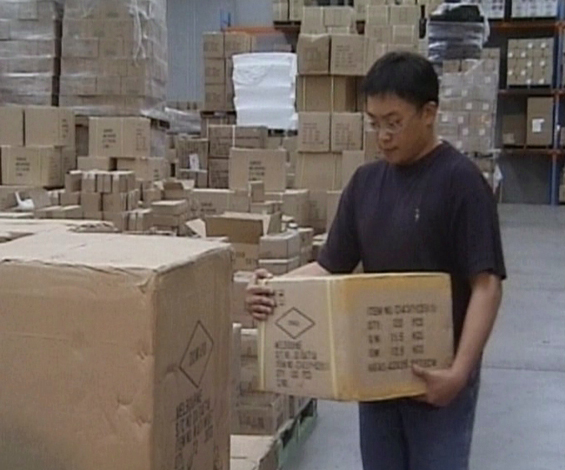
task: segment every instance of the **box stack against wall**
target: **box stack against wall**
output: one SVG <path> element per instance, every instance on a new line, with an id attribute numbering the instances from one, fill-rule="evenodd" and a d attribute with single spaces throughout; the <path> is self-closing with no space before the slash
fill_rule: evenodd
<path id="1" fill-rule="evenodd" d="M 507 70 L 507 86 L 544 85 L 548 86 L 552 84 L 553 70 L 554 38 L 542 38 L 540 39 L 511 39 L 508 41 Z"/>
<path id="2" fill-rule="evenodd" d="M 166 2 L 162 0 L 101 0 L 94 2 L 87 0 L 66 0 L 63 27 L 61 73 L 61 104 L 74 108 L 79 115 L 137 116 L 155 113 L 162 110 L 166 101 L 166 92 L 168 68 L 167 55 Z"/>
<path id="3" fill-rule="evenodd" d="M 289 0 L 289 20 L 293 22 L 301 22 L 304 17 L 304 7 L 312 7 L 318 4 L 317 0 Z"/>
<path id="4" fill-rule="evenodd" d="M 298 151 L 296 166 L 295 188 L 309 190 L 309 209 L 308 225 L 314 227 L 317 232 L 325 231 L 331 223 L 331 216 L 335 211 L 332 197 L 328 197 L 329 193 L 342 190 L 357 167 L 376 157 L 374 134 L 365 131 L 363 116 L 364 100 L 358 89 L 358 78 L 364 76 L 367 69 L 367 38 L 357 35 L 355 24 L 356 15 L 354 8 L 344 7 L 306 8 L 297 47 L 299 75 L 298 79 L 297 102 L 299 114 Z"/>
<path id="5" fill-rule="evenodd" d="M 462 152 L 470 154 L 489 154 L 495 146 L 494 133 L 499 77 L 498 73 L 499 63 L 496 59 L 480 59 L 482 60 L 443 61 L 443 72 L 441 77 L 440 98 L 440 111 L 438 119 L 438 132 L 440 136 L 451 143 Z"/>
<path id="6" fill-rule="evenodd" d="M 204 75 L 204 111 L 217 112 L 235 110 L 233 101 L 234 91 L 232 78 L 233 74 L 233 55 L 253 52 L 253 37 L 245 33 L 228 33 L 217 32 L 213 33 L 204 33 L 203 38 Z"/>
<path id="7" fill-rule="evenodd" d="M 75 144 L 75 117 L 73 111 L 69 109 L 44 106 L 32 106 L 24 107 L 15 106 L 0 108 L 0 148 L 2 168 L 2 185 L 55 188 L 62 187 L 65 173 L 76 168 L 77 162 Z"/>
<path id="8" fill-rule="evenodd" d="M 20 1 L 0 1 L 0 103 L 5 104 L 36 105 L 56 105 L 59 91 L 60 49 L 62 7 L 60 3 L 54 0 L 24 0 Z"/>
<path id="9" fill-rule="evenodd" d="M 557 13 L 558 0 L 538 0 L 534 1 L 522 0 L 513 0 L 511 4 L 512 6 L 512 18 L 536 18 L 555 17 Z"/>

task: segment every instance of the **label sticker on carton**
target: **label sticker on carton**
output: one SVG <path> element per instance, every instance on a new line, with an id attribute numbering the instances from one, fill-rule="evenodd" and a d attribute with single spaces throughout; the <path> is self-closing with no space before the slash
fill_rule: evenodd
<path id="1" fill-rule="evenodd" d="M 532 122 L 532 132 L 535 133 L 541 133 L 545 120 L 546 119 L 540 118 L 536 119 L 533 119 Z"/>

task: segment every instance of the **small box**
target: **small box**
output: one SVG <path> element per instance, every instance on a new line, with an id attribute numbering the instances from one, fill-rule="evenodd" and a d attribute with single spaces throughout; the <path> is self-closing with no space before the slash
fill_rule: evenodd
<path id="1" fill-rule="evenodd" d="M 5 146 L 24 147 L 24 107 L 15 107 L 2 106 L 0 109 L 0 146 Z"/>
<path id="2" fill-rule="evenodd" d="M 125 118 L 90 118 L 89 123 L 89 152 L 90 156 L 100 157 L 104 156 L 111 157 L 145 157 L 149 156 L 150 148 L 150 120 L 146 118 L 142 118 L 127 117 Z"/>
<path id="3" fill-rule="evenodd" d="M 14 185 L 48 187 L 59 187 L 63 185 L 62 160 L 61 148 L 52 147 L 1 147 L 2 185 Z"/>
<path id="4" fill-rule="evenodd" d="M 308 152 L 321 153 L 330 151 L 331 141 L 331 113 L 309 113 L 299 113 L 299 131 L 298 135 L 299 139 L 298 146 L 299 151 L 304 152 Z"/>
<path id="5" fill-rule="evenodd" d="M 289 259 L 300 255 L 301 243 L 299 232 L 293 230 L 278 234 L 261 236 L 259 248 L 259 255 L 261 259 Z"/>
<path id="6" fill-rule="evenodd" d="M 361 150 L 363 147 L 363 114 L 359 113 L 334 113 L 331 117 L 331 152 L 340 152 L 350 150 Z"/>
<path id="7" fill-rule="evenodd" d="M 327 75 L 330 71 L 330 62 L 331 42 L 330 35 L 310 35 L 300 34 L 297 45 L 298 65 L 298 73 L 301 75 Z"/>
<path id="8" fill-rule="evenodd" d="M 352 76 L 364 76 L 365 72 L 365 37 L 357 35 L 331 35 L 331 48 L 330 71 L 331 75 Z"/>
<path id="9" fill-rule="evenodd" d="M 65 108 L 49 107 L 26 107 L 24 112 L 25 116 L 25 138 L 26 146 L 75 146 L 75 117 L 73 111 Z"/>
<path id="10" fill-rule="evenodd" d="M 84 190 L 81 194 L 81 205 L 83 209 L 85 214 L 89 214 L 102 212 L 102 195 L 98 193 L 92 192 L 84 192 Z"/>
<path id="11" fill-rule="evenodd" d="M 289 273 L 294 270 L 299 268 L 301 266 L 300 261 L 300 254 L 294 258 L 288 259 L 259 259 L 259 267 L 268 271 L 275 276 L 282 276 Z"/>
<path id="12" fill-rule="evenodd" d="M 311 35 L 326 34 L 326 26 L 324 20 L 324 7 L 313 6 L 311 7 L 305 7 L 303 11 L 303 16 L 301 24 L 300 33 L 302 34 Z"/>
<path id="13" fill-rule="evenodd" d="M 65 175 L 65 191 L 69 193 L 77 192 L 81 192 L 81 186 L 83 175 L 82 171 L 72 171 Z"/>
<path id="14" fill-rule="evenodd" d="M 250 182 L 257 181 L 263 181 L 266 191 L 282 191 L 286 188 L 287 172 L 287 151 L 283 149 L 276 150 L 258 149 L 241 149 L 233 148 L 230 153 L 229 166 L 229 188 L 232 190 L 247 190 Z"/>
<path id="15" fill-rule="evenodd" d="M 526 144 L 534 146 L 548 146 L 552 144 L 554 130 L 553 121 L 553 98 L 528 98 L 527 105 L 527 123 Z"/>
<path id="16" fill-rule="evenodd" d="M 226 74 L 225 63 L 224 59 L 204 59 L 205 75 L 205 83 L 210 85 L 219 84 L 224 84 L 226 81 Z"/>
<path id="17" fill-rule="evenodd" d="M 203 33 L 203 54 L 205 58 L 210 59 L 223 59 L 225 56 L 225 49 L 224 34 L 220 32 L 213 33 Z"/>

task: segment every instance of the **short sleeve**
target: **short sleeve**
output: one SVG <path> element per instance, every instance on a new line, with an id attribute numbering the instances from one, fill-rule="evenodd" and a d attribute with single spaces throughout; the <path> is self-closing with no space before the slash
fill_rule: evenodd
<path id="1" fill-rule="evenodd" d="M 478 169 L 470 162 L 456 169 L 450 190 L 451 211 L 450 238 L 457 265 L 457 270 L 463 276 L 468 279 L 484 272 L 495 274 L 502 279 L 506 279 L 506 273 L 496 201 L 489 185 Z"/>
<path id="2" fill-rule="evenodd" d="M 358 173 L 351 180 L 343 192 L 339 203 L 336 215 L 328 234 L 327 240 L 318 257 L 318 263 L 329 272 L 333 274 L 347 274 L 352 272 L 357 266 L 360 260 L 360 256 L 359 243 L 356 224 L 356 195 L 358 191 Z"/>

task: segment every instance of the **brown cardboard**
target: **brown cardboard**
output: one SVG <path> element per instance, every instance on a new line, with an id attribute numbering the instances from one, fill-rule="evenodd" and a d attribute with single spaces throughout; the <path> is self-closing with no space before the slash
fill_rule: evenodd
<path id="1" fill-rule="evenodd" d="M 22 238 L 1 245 L 0 257 L 10 263 L 1 262 L 2 296 L 11 301 L 3 308 L 4 332 L 17 332 L 9 342 L 1 341 L 2 355 L 6 360 L 0 367 L 1 386 L 1 412 L 6 429 L 27 434 L 24 442 L 10 439 L 0 442 L 2 460 L 6 462 L 30 462 L 30 445 L 35 450 L 31 460 L 41 468 L 50 468 L 56 460 L 59 466 L 84 469 L 169 468 L 193 464 L 198 468 L 229 468 L 229 350 L 231 327 L 229 311 L 230 299 L 231 254 L 225 245 L 170 237 L 125 236 L 110 234 L 77 234 L 59 230 Z M 23 408 L 30 412 L 23 429 L 21 419 Z M 70 414 L 68 405 L 78 396 L 82 397 Z M 21 368 L 8 367 L 16 359 Z M 195 421 L 185 419 L 190 415 L 200 417 Z M 49 322 L 44 321 L 45 312 L 49 312 Z"/>
<path id="2" fill-rule="evenodd" d="M 255 393 L 243 395 L 237 410 L 239 425 L 237 434 L 252 435 L 274 435 L 281 427 L 285 421 L 286 414 L 284 398 L 280 395 Z"/>
<path id="3" fill-rule="evenodd" d="M 527 105 L 527 121 L 526 144 L 534 146 L 546 146 L 551 145 L 553 138 L 553 98 L 528 98 Z"/>
<path id="4" fill-rule="evenodd" d="M 193 195 L 198 204 L 198 217 L 204 217 L 212 215 L 218 215 L 222 214 L 230 209 L 230 198 L 234 193 L 228 190 L 206 189 L 193 189 Z"/>
<path id="5" fill-rule="evenodd" d="M 210 158 L 208 164 L 209 187 L 213 189 L 227 189 L 229 186 L 229 160 L 222 158 L 219 159 L 215 158 Z"/>
<path id="6" fill-rule="evenodd" d="M 262 126 L 256 127 L 249 127 L 226 125 L 210 125 L 208 129 L 210 143 L 209 152 L 210 157 L 217 158 L 229 158 L 231 147 L 246 148 L 253 148 L 255 149 L 266 148 L 268 137 L 268 129 Z"/>
<path id="7" fill-rule="evenodd" d="M 288 190 L 284 192 L 282 196 L 283 202 L 283 213 L 292 217 L 299 226 L 307 225 L 309 214 L 309 193 L 308 189 L 300 189 L 296 190 Z"/>
<path id="8" fill-rule="evenodd" d="M 331 137 L 330 131 L 331 125 L 331 115 L 327 113 L 303 112 L 298 115 L 299 122 L 298 141 L 298 150 L 302 152 L 310 152 L 317 153 L 330 151 Z"/>
<path id="9" fill-rule="evenodd" d="M 117 164 L 115 159 L 111 157 L 77 157 L 77 169 L 83 171 L 102 170 L 109 171 L 117 169 Z"/>
<path id="10" fill-rule="evenodd" d="M 417 26 L 396 25 L 392 29 L 392 43 L 395 45 L 417 45 L 418 39 L 418 30 Z"/>
<path id="11" fill-rule="evenodd" d="M 324 16 L 324 23 L 326 27 L 345 27 L 354 29 L 356 25 L 356 13 L 354 7 L 342 6 L 329 6 L 323 8 Z"/>
<path id="12" fill-rule="evenodd" d="M 224 54 L 226 58 L 230 58 L 234 56 L 234 55 L 248 53 L 252 52 L 252 37 L 246 33 L 236 32 L 229 32 L 224 34 L 225 54 Z"/>
<path id="13" fill-rule="evenodd" d="M 341 199 L 342 191 L 328 191 L 327 200 L 327 211 L 326 228 L 326 232 L 329 232 L 335 218 L 338 209 L 339 203 Z"/>
<path id="14" fill-rule="evenodd" d="M 275 276 L 282 276 L 300 267 L 300 254 L 294 258 L 286 259 L 259 259 L 259 267 L 266 270 Z"/>
<path id="15" fill-rule="evenodd" d="M 331 40 L 329 35 L 305 35 L 303 34 L 299 36 L 297 47 L 298 63 L 298 73 L 301 75 L 327 75 L 330 71 L 330 62 Z"/>
<path id="16" fill-rule="evenodd" d="M 241 348 L 242 340 L 241 336 L 242 332 L 242 325 L 238 323 L 233 323 L 232 328 L 232 337 L 230 353 L 230 357 L 231 361 L 230 366 L 231 392 L 231 407 L 232 417 L 234 409 L 237 405 L 241 391 L 240 392 L 241 374 L 241 359 L 242 353 Z"/>
<path id="17" fill-rule="evenodd" d="M 245 304 L 246 290 L 253 277 L 253 273 L 249 272 L 238 271 L 234 273 L 232 288 L 232 306 L 231 308 L 233 321 L 241 323 L 244 328 L 255 328 L 255 322 L 250 314 L 246 311 Z"/>
<path id="18" fill-rule="evenodd" d="M 303 16 L 302 21 L 300 27 L 300 33 L 302 34 L 311 35 L 326 34 L 326 27 L 324 19 L 324 7 L 313 6 L 311 7 L 305 7 L 303 11 Z"/>
<path id="19" fill-rule="evenodd" d="M 330 71 L 331 75 L 352 76 L 365 76 L 365 71 L 364 57 L 365 51 L 365 37 L 358 35 L 331 35 L 331 48 Z"/>
<path id="20" fill-rule="evenodd" d="M 259 391 L 259 366 L 257 357 L 253 358 L 245 357 L 241 357 L 240 387 L 241 393 L 255 392 Z"/>
<path id="21" fill-rule="evenodd" d="M 366 8 L 366 25 L 374 25 L 385 26 L 391 24 L 390 17 L 390 13 L 391 7 L 383 4 L 384 5 L 368 5 Z"/>
<path id="22" fill-rule="evenodd" d="M 8 107 L 2 106 L 0 109 L 0 146 L 11 146 L 22 147 L 24 144 L 24 116 L 22 107 Z"/>
<path id="23" fill-rule="evenodd" d="M 92 192 L 81 192 L 81 205 L 85 213 L 93 213 L 102 212 L 102 195 L 98 193 Z"/>
<path id="24" fill-rule="evenodd" d="M 420 9 L 420 5 L 393 5 L 389 7 L 390 11 L 390 25 L 402 25 L 417 26 L 421 16 Z"/>
<path id="25" fill-rule="evenodd" d="M 370 401 L 425 394 L 425 384 L 412 373 L 411 365 L 415 363 L 427 368 L 440 369 L 449 367 L 453 358 L 453 341 L 450 279 L 444 274 L 407 274 L 356 275 L 315 278 L 281 278 L 268 281 L 268 285 L 275 290 L 279 305 L 271 318 L 259 326 L 259 352 L 262 389 L 287 394 L 352 401 Z M 300 351 L 300 357 L 313 359 L 277 361 L 277 357 L 290 351 Z"/>
<path id="26" fill-rule="evenodd" d="M 356 80 L 354 77 L 316 76 L 299 76 L 297 83 L 297 108 L 299 112 L 352 112 L 356 111 L 357 94 L 356 85 Z"/>
<path id="27" fill-rule="evenodd" d="M 204 111 L 225 111 L 227 108 L 227 99 L 226 92 L 224 84 L 205 84 L 204 89 L 205 96 L 204 103 Z M 204 133 L 203 136 L 207 136 Z"/>
<path id="28" fill-rule="evenodd" d="M 231 455 L 230 470 L 276 470 L 279 468 L 278 459 L 278 446 L 277 442 L 273 437 L 263 436 L 245 436 L 231 435 Z"/>
<path id="29" fill-rule="evenodd" d="M 241 356 L 251 358 L 258 358 L 258 332 L 256 328 L 246 328 L 241 330 Z"/>
<path id="30" fill-rule="evenodd" d="M 53 147 L 1 147 L 1 154 L 2 178 L 2 185 L 16 185 L 50 187 L 59 187 L 63 185 L 62 175 L 62 157 L 61 150 Z"/>
<path id="31" fill-rule="evenodd" d="M 393 30 L 392 26 L 385 26 L 379 25 L 367 24 L 365 27 L 365 34 L 366 38 L 371 38 L 376 40 L 383 44 L 388 44 L 392 42 L 393 36 Z"/>
<path id="32" fill-rule="evenodd" d="M 226 82 L 226 76 L 225 63 L 224 59 L 205 59 L 204 63 L 205 75 L 204 77 L 206 85 L 223 84 Z"/>
<path id="33" fill-rule="evenodd" d="M 202 37 L 203 39 L 203 54 L 205 58 L 210 59 L 222 59 L 225 57 L 225 53 L 224 34 L 220 32 L 212 33 L 204 33 Z"/>
<path id="34" fill-rule="evenodd" d="M 296 231 L 287 231 L 279 234 L 265 235 L 260 239 L 259 250 L 259 255 L 261 259 L 289 259 L 299 256 L 300 252 L 300 234 Z"/>
<path id="35" fill-rule="evenodd" d="M 368 73 L 377 60 L 383 56 L 388 52 L 388 48 L 387 44 L 384 44 L 377 39 L 367 37 L 365 43 L 365 73 Z"/>
<path id="36" fill-rule="evenodd" d="M 502 119 L 502 124 L 501 133 L 503 145 L 526 145 L 526 126 L 527 118 L 525 113 L 514 113 L 512 114 L 503 114 Z"/>
<path id="37" fill-rule="evenodd" d="M 152 204 L 151 208 L 155 215 L 175 216 L 187 213 L 189 207 L 187 201 L 183 199 L 184 200 L 173 200 L 157 201 Z"/>
<path id="38" fill-rule="evenodd" d="M 247 190 L 249 182 L 256 181 L 263 181 L 266 191 L 282 191 L 286 188 L 287 172 L 286 162 L 287 160 L 287 151 L 282 149 L 277 150 L 255 149 L 242 149 L 232 148 L 230 153 L 229 166 L 229 187 L 233 190 Z"/>
<path id="39" fill-rule="evenodd" d="M 334 113 L 331 117 L 331 152 L 339 152 L 349 150 L 361 150 L 363 147 L 363 114 L 359 113 Z"/>
<path id="40" fill-rule="evenodd" d="M 297 166 L 296 184 L 297 188 L 326 191 L 340 189 L 342 180 L 341 173 L 341 154 L 330 153 L 316 154 L 299 153 L 298 157 Z"/>
<path id="41" fill-rule="evenodd" d="M 117 169 L 121 171 L 130 171 L 134 172 L 137 178 L 146 181 L 159 181 L 163 179 L 165 170 L 164 166 L 165 164 L 165 159 L 161 158 L 150 158 L 124 159 L 120 158 L 117 162 Z"/>
<path id="42" fill-rule="evenodd" d="M 89 123 L 89 155 L 97 157 L 107 156 L 112 157 L 150 157 L 150 120 L 146 118 L 137 118 L 129 117 L 127 118 L 90 118 Z"/>
<path id="43" fill-rule="evenodd" d="M 360 166 L 366 163 L 367 160 L 364 151 L 344 151 L 342 158 L 342 186 L 344 189 L 349 182 L 351 178 Z"/>

